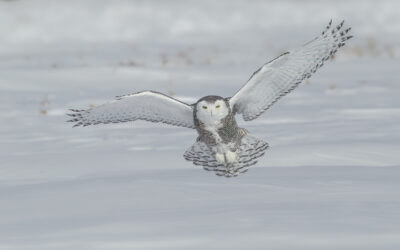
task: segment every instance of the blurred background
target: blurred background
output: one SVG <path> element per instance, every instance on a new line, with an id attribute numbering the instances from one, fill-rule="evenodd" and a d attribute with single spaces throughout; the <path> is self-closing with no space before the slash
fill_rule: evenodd
<path id="1" fill-rule="evenodd" d="M 96 1 L 2 0 L 0 7 L 0 249 L 205 249 L 264 249 L 267 245 L 276 249 L 398 249 L 400 245 L 399 155 L 400 147 L 400 2 L 393 0 L 372 1 L 350 0 L 345 1 L 311 0 L 258 1 L 254 0 L 151 1 L 137 0 Z M 202 96 L 213 94 L 227 97 L 233 95 L 261 65 L 286 51 L 297 48 L 320 34 L 331 18 L 336 25 L 344 18 L 346 26 L 351 26 L 353 38 L 311 78 L 277 103 L 259 119 L 247 124 L 238 117 L 239 125 L 247 128 L 254 136 L 269 142 L 270 148 L 266 155 L 245 175 L 232 179 L 219 178 L 184 160 L 182 154 L 196 139 L 196 131 L 143 122 L 93 126 L 72 129 L 65 114 L 69 108 L 85 109 L 112 100 L 115 96 L 153 89 L 192 104 Z"/>

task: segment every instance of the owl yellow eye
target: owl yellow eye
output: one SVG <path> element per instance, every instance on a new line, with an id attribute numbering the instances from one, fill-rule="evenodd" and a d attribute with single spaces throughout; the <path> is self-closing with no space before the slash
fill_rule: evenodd
<path id="1" fill-rule="evenodd" d="M 207 109 L 207 106 L 202 106 L 203 109 Z"/>
<path id="2" fill-rule="evenodd" d="M 220 108 L 220 105 L 216 105 L 216 108 Z"/>

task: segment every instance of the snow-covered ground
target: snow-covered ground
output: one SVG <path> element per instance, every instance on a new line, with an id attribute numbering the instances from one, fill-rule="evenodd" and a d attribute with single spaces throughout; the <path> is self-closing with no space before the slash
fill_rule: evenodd
<path id="1" fill-rule="evenodd" d="M 0 249 L 44 250 L 49 249 L 299 249 L 400 249 L 400 1 L 394 1 L 231 1 L 227 0 L 211 1 L 89 1 L 13 0 L 0 3 Z M 287 50 L 300 46 L 320 33 L 331 17 L 337 22 L 344 18 L 352 28 L 354 37 L 344 49 L 304 84 L 277 103 L 259 119 L 248 123 L 239 119 L 239 123 L 257 137 L 269 142 L 270 148 L 257 165 L 238 178 L 221 178 L 192 165 L 182 158 L 182 154 L 195 141 L 196 133 L 192 130 L 142 122 L 124 124 L 92 126 L 72 129 L 65 114 L 69 108 L 85 108 L 111 100 L 114 96 L 149 89 L 157 90 L 191 102 L 207 94 L 232 95 L 260 65 Z"/>

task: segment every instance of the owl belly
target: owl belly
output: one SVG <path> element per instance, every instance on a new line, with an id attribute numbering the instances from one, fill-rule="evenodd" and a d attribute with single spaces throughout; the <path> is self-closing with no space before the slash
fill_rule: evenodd
<path id="1" fill-rule="evenodd" d="M 229 138 L 222 138 L 220 133 L 222 126 L 222 125 L 219 126 L 206 126 L 205 125 L 204 130 L 208 132 L 208 136 L 211 136 L 210 141 L 213 143 L 207 143 L 211 150 L 215 153 L 215 157 L 217 161 L 221 164 L 225 165 L 229 165 L 234 163 L 238 161 L 238 156 L 236 152 L 236 148 L 237 142 L 234 141 L 235 137 Z"/>

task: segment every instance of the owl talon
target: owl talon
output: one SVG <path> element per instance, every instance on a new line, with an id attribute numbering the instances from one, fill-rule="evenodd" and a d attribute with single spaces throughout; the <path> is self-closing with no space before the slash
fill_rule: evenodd
<path id="1" fill-rule="evenodd" d="M 237 155 L 236 153 L 229 150 L 227 152 L 226 150 L 225 157 L 226 163 L 231 164 L 237 162 Z"/>

